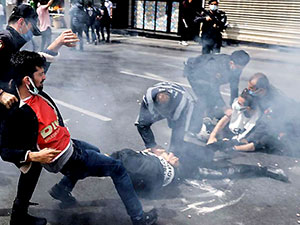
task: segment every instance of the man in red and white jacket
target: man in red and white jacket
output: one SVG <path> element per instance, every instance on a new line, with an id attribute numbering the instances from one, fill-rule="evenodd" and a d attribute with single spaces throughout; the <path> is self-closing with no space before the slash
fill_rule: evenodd
<path id="1" fill-rule="evenodd" d="M 2 147 L 1 156 L 3 160 L 15 163 L 22 171 L 19 182 L 17 194 L 12 211 L 10 224 L 43 225 L 47 223 L 46 219 L 32 216 L 27 213 L 29 201 L 36 186 L 42 167 L 49 171 L 55 173 L 60 172 L 65 175 L 59 183 L 53 186 L 49 192 L 51 196 L 58 200 L 72 204 L 76 204 L 76 200 L 70 193 L 79 179 L 83 179 L 90 176 L 99 177 L 110 176 L 112 179 L 119 194 L 132 221 L 133 225 L 150 225 L 156 222 L 157 218 L 157 214 L 155 209 L 145 213 L 139 200 L 133 188 L 130 178 L 121 162 L 105 155 L 101 154 L 98 148 L 82 141 L 72 139 L 68 130 L 64 125 L 62 118 L 54 102 L 47 94 L 42 91 L 43 85 L 46 78 L 44 71 L 45 58 L 34 52 L 23 51 L 16 54 L 12 60 L 15 70 L 14 79 L 19 95 L 19 106 L 12 109 L 4 125 L 4 131 L 2 137 Z M 26 176 L 26 182 L 22 182 Z"/>

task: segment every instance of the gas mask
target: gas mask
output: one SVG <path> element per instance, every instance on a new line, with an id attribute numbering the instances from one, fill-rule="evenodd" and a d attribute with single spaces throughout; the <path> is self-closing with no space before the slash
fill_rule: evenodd
<path id="1" fill-rule="evenodd" d="M 216 11 L 218 8 L 218 6 L 216 5 L 209 5 L 210 10 L 212 11 Z"/>
<path id="2" fill-rule="evenodd" d="M 39 92 L 39 90 L 35 85 L 31 78 L 29 76 L 30 85 L 25 84 L 27 85 L 26 86 L 29 92 L 33 95 L 37 95 Z"/>

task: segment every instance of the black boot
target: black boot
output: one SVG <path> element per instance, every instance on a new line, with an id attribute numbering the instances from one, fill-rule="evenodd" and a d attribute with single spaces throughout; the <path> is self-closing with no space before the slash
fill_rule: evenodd
<path id="1" fill-rule="evenodd" d="M 156 209 L 152 209 L 152 210 L 148 212 L 144 212 L 142 218 L 138 220 L 132 220 L 133 225 L 151 225 L 156 223 L 158 217 Z"/>
<path id="2" fill-rule="evenodd" d="M 76 199 L 74 198 L 70 192 L 66 188 L 59 184 L 56 184 L 48 191 L 49 193 L 53 198 L 62 202 L 62 207 L 71 207 L 76 205 L 77 203 Z"/>
<path id="3" fill-rule="evenodd" d="M 25 205 L 22 205 L 19 200 L 15 200 L 13 205 L 10 222 L 10 225 L 20 225 L 24 224 L 29 225 L 45 225 L 47 224 L 47 220 L 44 218 L 37 217 L 29 215 L 27 211 L 28 211 L 29 202 Z"/>

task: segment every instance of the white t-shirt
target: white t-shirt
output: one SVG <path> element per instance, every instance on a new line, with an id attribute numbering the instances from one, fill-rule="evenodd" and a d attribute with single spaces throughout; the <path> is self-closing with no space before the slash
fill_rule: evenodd
<path id="1" fill-rule="evenodd" d="M 252 115 L 249 118 L 244 115 L 243 111 L 238 110 L 238 99 L 236 98 L 233 103 L 232 106 L 232 113 L 229 125 L 229 128 L 234 135 L 235 133 L 235 136 L 231 139 L 235 139 L 239 141 L 247 136 L 247 134 L 255 127 L 257 120 L 261 117 L 261 113 L 259 109 L 256 109 Z"/>
<path id="2" fill-rule="evenodd" d="M 105 3 L 105 7 L 107 8 L 109 16 L 111 16 L 111 10 L 113 6 L 112 2 L 108 0 L 106 0 Z"/>

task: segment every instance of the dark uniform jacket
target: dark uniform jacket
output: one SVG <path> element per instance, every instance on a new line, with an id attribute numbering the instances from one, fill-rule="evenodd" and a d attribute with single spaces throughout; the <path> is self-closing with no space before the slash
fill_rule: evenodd
<path id="1" fill-rule="evenodd" d="M 146 93 L 143 97 L 143 100 L 138 118 L 135 124 L 136 125 L 147 148 L 156 146 L 155 139 L 150 127 L 153 123 L 163 119 L 167 119 L 169 128 L 173 128 L 173 123 L 182 118 L 181 116 L 188 108 L 193 100 L 189 93 L 182 87 L 174 83 L 165 82 L 161 82 L 149 88 Z M 156 101 L 157 94 L 162 92 L 167 92 L 170 96 L 170 100 L 168 104 L 160 106 Z"/>
<path id="2" fill-rule="evenodd" d="M 224 11 L 218 10 L 214 12 L 213 12 L 209 10 L 203 10 L 200 14 L 200 16 L 195 19 L 195 22 L 202 22 L 202 33 L 201 38 L 204 39 L 212 39 L 216 41 L 221 40 L 222 36 L 221 32 L 226 29 L 227 17 Z M 212 20 L 208 21 L 206 19 L 207 16 L 211 17 Z"/>
<path id="3" fill-rule="evenodd" d="M 173 181 L 175 175 L 175 171 L 173 167 L 169 164 L 164 166 L 163 165 L 158 157 L 151 153 L 135 151 L 130 149 L 123 149 L 112 154 L 111 157 L 120 160 L 126 169 L 131 179 L 134 186 L 135 190 L 145 192 L 151 192 L 156 190 L 160 190 L 163 186 L 167 186 L 169 184 Z M 166 178 L 169 178 L 167 185 L 165 182 Z M 169 169 L 165 167 L 169 167 Z"/>
<path id="4" fill-rule="evenodd" d="M 18 32 L 14 28 L 7 26 L 6 30 L 0 32 L 0 58 L 1 62 L 0 77 L 0 88 L 7 92 L 11 93 L 17 96 L 16 89 L 11 81 L 13 77 L 13 69 L 10 62 L 12 55 L 19 51 L 23 46 L 26 42 Z M 0 137 L 2 128 L 1 124 L 6 116 L 8 111 L 5 106 L 0 103 Z M 57 53 L 48 50 L 43 51 L 49 55 L 56 56 Z M 50 63 L 46 63 L 45 72 L 46 72 L 50 65 Z M 0 144 L 1 146 L 1 141 Z"/>
<path id="5" fill-rule="evenodd" d="M 211 92 L 213 92 L 208 94 L 215 94 L 219 95 L 219 98 L 222 103 L 219 103 L 225 105 L 225 104 L 219 90 L 220 86 L 221 85 L 229 83 L 230 87 L 231 99 L 230 104 L 232 104 L 233 100 L 238 97 L 238 89 L 239 81 L 242 70 L 237 69 L 231 71 L 230 64 L 231 59 L 229 55 L 223 54 L 212 55 L 210 54 L 206 54 L 193 58 L 189 58 L 185 66 L 184 71 L 184 75 L 189 78 L 190 83 L 197 83 L 205 85 L 210 88 Z"/>
<path id="6" fill-rule="evenodd" d="M 10 60 L 13 54 L 19 51 L 19 50 L 26 42 L 16 30 L 9 26 L 8 25 L 7 29 L 0 32 L 0 58 L 1 62 L 0 79 L 0 88 L 6 90 L 7 92 L 8 88 L 8 84 L 9 82 L 12 78 L 12 68 L 10 62 Z"/>

